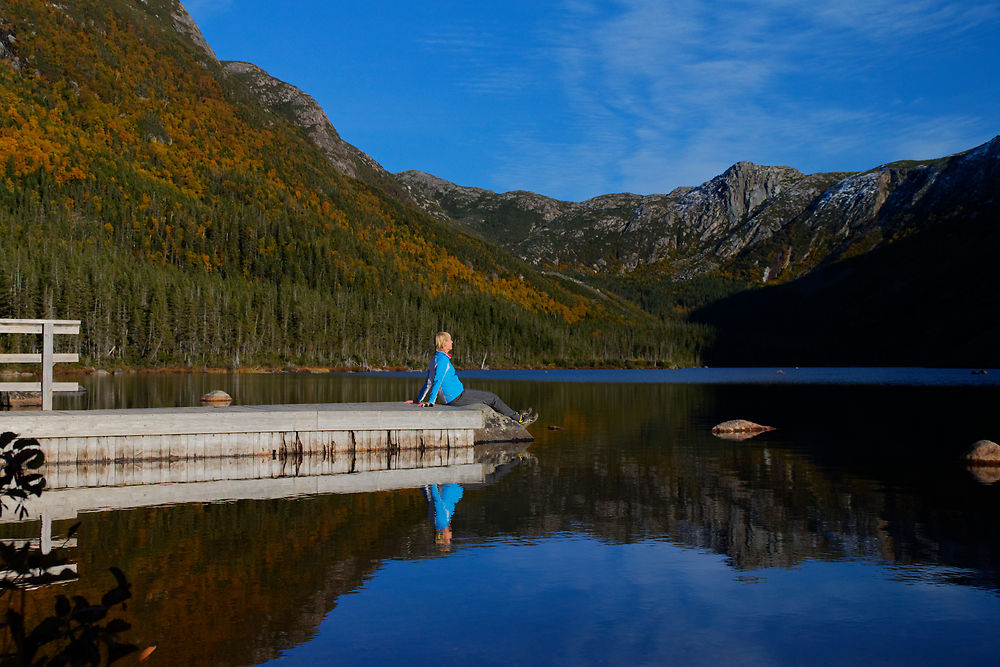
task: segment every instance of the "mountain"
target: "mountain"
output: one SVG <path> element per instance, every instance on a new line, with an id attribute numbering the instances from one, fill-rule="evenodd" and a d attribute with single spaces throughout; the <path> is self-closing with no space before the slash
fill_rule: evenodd
<path id="1" fill-rule="evenodd" d="M 578 203 L 559 201 L 528 192 L 494 193 L 484 189 L 461 187 L 416 171 L 396 174 L 416 202 L 432 215 L 500 244 L 534 265 L 554 267 L 639 304 L 647 311 L 668 318 L 683 314 L 715 332 L 698 353 L 710 364 L 807 364 L 1000 366 L 1000 355 L 994 343 L 1000 335 L 1000 281 L 994 268 L 1000 230 L 1000 136 L 980 146 L 948 157 L 886 164 L 864 172 L 803 174 L 793 169 L 740 162 L 704 184 L 663 195 L 613 194 Z"/>
<path id="2" fill-rule="evenodd" d="M 779 167 L 761 167 L 742 161 L 711 181 L 696 188 L 679 188 L 667 195 L 608 194 L 578 203 L 559 201 L 526 192 L 495 193 L 485 190 L 457 186 L 419 172 L 404 172 L 396 176 L 409 188 L 413 198 L 432 214 L 449 217 L 473 232 L 499 239 L 507 247 L 531 262 L 579 265 L 597 271 L 613 268 L 629 272 L 642 264 L 650 264 L 672 255 L 686 256 L 698 244 L 717 242 L 730 235 L 747 214 L 803 177 L 794 169 Z"/>
<path id="3" fill-rule="evenodd" d="M 997 162 L 1000 137 L 977 148 L 946 158 L 889 164 L 861 173 L 825 173 L 804 175 L 792 168 L 739 162 L 701 186 L 677 189 L 666 195 L 613 194 L 578 203 L 559 201 L 528 192 L 495 193 L 487 190 L 458 186 L 417 171 L 396 174 L 418 204 L 440 219 L 448 219 L 483 237 L 496 239 L 521 257 L 536 264 L 569 264 L 593 271 L 631 272 L 643 265 L 660 264 L 660 269 L 679 279 L 735 268 L 761 282 L 803 275 L 816 266 L 851 253 L 867 251 L 895 237 L 956 216 L 973 217 L 995 215 L 1000 184 Z"/>
<path id="4" fill-rule="evenodd" d="M 378 163 L 344 142 L 311 97 L 245 63 L 221 63 L 177 0 L 109 0 L 105 2 L 10 0 L 0 10 L 0 191 L 0 317 L 81 318 L 80 351 L 87 363 L 104 366 L 423 366 L 433 332 L 445 328 L 456 332 L 458 364 L 683 364 L 695 362 L 704 326 L 658 320 L 627 301 L 551 271 L 543 271 L 419 211 Z M 18 352 L 34 343 L 16 339 L 0 342 Z"/>

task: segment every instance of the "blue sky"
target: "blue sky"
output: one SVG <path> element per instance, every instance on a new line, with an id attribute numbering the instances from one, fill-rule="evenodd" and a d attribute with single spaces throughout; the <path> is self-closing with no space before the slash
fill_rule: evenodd
<path id="1" fill-rule="evenodd" d="M 457 183 L 502 191 L 524 189 L 574 202 L 610 192 L 665 193 L 680 185 L 699 185 L 739 160 L 796 167 L 804 172 L 864 170 L 892 160 L 937 157 L 971 148 L 1000 134 L 1000 2 L 976 2 L 861 0 L 677 0 L 456 2 L 375 0 L 359 3 L 306 0 L 286 3 L 258 0 L 189 0 L 185 4 L 220 59 L 248 61 L 312 94 L 342 136 L 393 172 L 416 168 Z"/>

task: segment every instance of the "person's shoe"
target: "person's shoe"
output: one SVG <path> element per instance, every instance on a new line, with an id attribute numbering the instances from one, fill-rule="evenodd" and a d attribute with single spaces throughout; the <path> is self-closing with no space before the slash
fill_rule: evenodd
<path id="1" fill-rule="evenodd" d="M 526 426 L 535 422 L 539 415 L 531 408 L 518 412 L 515 416 L 515 421 L 521 425 Z"/>

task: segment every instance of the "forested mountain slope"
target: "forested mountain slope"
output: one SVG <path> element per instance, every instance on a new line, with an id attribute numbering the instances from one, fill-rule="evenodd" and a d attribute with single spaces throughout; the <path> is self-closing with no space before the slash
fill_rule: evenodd
<path id="1" fill-rule="evenodd" d="M 0 207 L 0 316 L 82 318 L 82 351 L 89 363 L 149 365 L 422 365 L 432 333 L 440 327 L 455 330 L 460 363 L 515 364 L 562 363 L 692 363 L 703 336 L 703 327 L 661 322 L 625 302 L 532 267 L 423 214 L 377 188 L 343 174 L 305 131 L 265 104 L 244 71 L 233 74 L 220 64 L 181 5 L 173 0 L 112 0 L 108 2 L 13 0 L 3 3 L 0 31 Z"/>

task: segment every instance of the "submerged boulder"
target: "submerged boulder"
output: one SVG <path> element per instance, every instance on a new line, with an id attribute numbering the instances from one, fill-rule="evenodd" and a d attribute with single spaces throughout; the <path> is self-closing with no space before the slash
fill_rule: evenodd
<path id="1" fill-rule="evenodd" d="M 740 436 L 732 439 L 743 440 L 747 438 L 751 438 L 757 434 L 775 430 L 773 426 L 766 426 L 742 419 L 732 419 L 726 422 L 723 422 L 712 427 L 712 433 L 720 437 L 733 436 Z"/>

